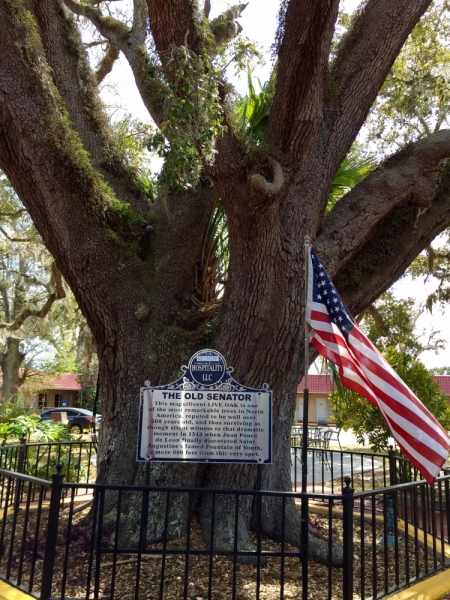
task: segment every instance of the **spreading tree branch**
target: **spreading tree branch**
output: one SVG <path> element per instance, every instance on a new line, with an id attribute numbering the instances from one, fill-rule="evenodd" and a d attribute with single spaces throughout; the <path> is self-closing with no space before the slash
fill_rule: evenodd
<path id="1" fill-rule="evenodd" d="M 98 243 L 108 246 L 108 231 L 119 230 L 119 236 L 134 236 L 129 219 L 112 191 L 93 165 L 89 155 L 80 143 L 79 136 L 73 131 L 59 95 L 52 82 L 52 73 L 47 64 L 44 49 L 40 44 L 38 31 L 24 5 L 17 1 L 12 8 L 9 3 L 0 3 L 0 36 L 9 51 L 0 53 L 0 165 L 28 210 L 48 249 L 56 255 L 63 247 L 68 251 L 74 242 L 71 227 L 76 227 L 85 232 L 92 229 L 95 222 L 101 227 L 90 234 L 92 239 L 84 247 L 78 238 L 76 242 L 77 260 L 85 260 L 89 265 L 92 253 Z M 48 202 L 53 193 L 58 195 L 58 206 Z M 73 268 L 70 259 L 66 256 L 66 274 Z M 26 51 L 28 60 L 22 59 Z M 58 210 L 64 211 L 57 217 Z M 20 98 L 30 100 L 25 103 Z"/>
<path id="2" fill-rule="evenodd" d="M 18 209 L 17 211 L 9 212 L 0 212 L 0 218 L 6 218 L 14 220 L 21 216 L 22 214 L 26 213 L 26 209 Z"/>
<path id="3" fill-rule="evenodd" d="M 130 204 L 137 213 L 145 214 L 148 204 L 131 175 L 124 166 L 112 139 L 109 125 L 98 96 L 97 82 L 87 65 L 80 35 L 72 16 L 65 7 L 62 0 L 30 0 L 30 4 L 39 27 L 47 61 L 51 68 L 54 82 L 64 102 L 74 127 L 79 134 L 85 148 L 89 153 L 95 168 L 99 171 L 115 192 L 118 197 Z"/>
<path id="4" fill-rule="evenodd" d="M 389 331 L 389 329 L 384 321 L 383 317 L 379 310 L 375 306 L 374 304 L 371 304 L 358 315 L 357 321 L 360 322 L 363 316 L 366 314 L 370 315 L 373 319 L 378 330 L 382 332 L 387 334 Z"/>
<path id="5" fill-rule="evenodd" d="M 39 318 L 44 318 L 49 312 L 55 301 L 58 300 L 58 296 L 56 292 L 54 292 L 48 296 L 46 301 L 43 306 L 39 309 L 25 308 L 15 320 L 11 322 L 0 322 L 0 329 L 5 330 L 9 332 L 18 331 L 25 322 L 28 319 L 32 317 Z"/>
<path id="6" fill-rule="evenodd" d="M 112 70 L 113 66 L 115 62 L 119 57 L 120 52 L 118 47 L 113 44 L 108 44 L 107 49 L 101 61 L 100 66 L 96 73 L 97 84 L 100 84 L 104 79 Z"/>
<path id="7" fill-rule="evenodd" d="M 133 29 L 129 28 L 120 21 L 111 17 L 104 17 L 99 9 L 87 4 L 71 0 L 64 0 L 67 7 L 75 14 L 87 18 L 98 30 L 102 36 L 106 38 L 123 52 L 133 72 L 137 86 L 143 101 L 150 115 L 156 124 L 161 124 L 163 117 L 163 104 L 166 91 L 163 85 L 158 78 L 148 76 L 148 70 L 152 62 L 144 44 L 146 31 L 142 23 L 146 23 L 147 11 L 144 0 L 135 0 L 134 6 Z"/>
<path id="8" fill-rule="evenodd" d="M 0 322 L 0 329 L 6 330 L 10 332 L 18 331 L 27 320 L 33 317 L 41 319 L 45 318 L 50 311 L 53 305 L 56 301 L 65 297 L 66 296 L 62 276 L 55 263 L 53 261 L 51 271 L 51 275 L 49 281 L 45 286 L 49 291 L 47 298 L 41 308 L 37 308 L 25 307 L 16 317 L 12 322 Z"/>
<path id="9" fill-rule="evenodd" d="M 0 226 L 0 231 L 9 241 L 14 242 L 29 242 L 32 241 L 28 238 L 24 238 L 12 237 L 8 234 L 4 228 Z"/>
<path id="10" fill-rule="evenodd" d="M 356 18 L 349 32 L 343 39 L 338 49 L 336 58 L 332 67 L 326 120 L 328 124 L 330 133 L 323 141 L 326 146 L 331 168 L 336 170 L 364 122 L 373 103 L 387 75 L 409 34 L 430 5 L 432 0 L 369 0 Z"/>
<path id="11" fill-rule="evenodd" d="M 83 47 L 86 48 L 90 48 L 98 46 L 104 46 L 108 45 L 108 40 L 102 39 L 101 40 L 97 40 L 87 43 L 83 43 Z"/>
<path id="12" fill-rule="evenodd" d="M 415 257 L 446 227 L 450 226 L 450 186 L 447 182 L 438 193 L 428 209 L 406 208 L 395 210 L 377 225 L 370 238 L 344 266 L 338 270 L 334 276 L 334 282 L 352 314 L 358 314 L 373 302 L 393 284 L 405 271 Z"/>
<path id="13" fill-rule="evenodd" d="M 74 0 L 64 0 L 67 7 L 74 13 L 79 16 L 83 16 L 93 23 L 100 33 L 111 42 L 120 47 L 129 41 L 131 30 L 119 20 L 109 16 L 108 17 L 104 17 L 99 9 L 89 4 L 88 4 Z"/>
<path id="14" fill-rule="evenodd" d="M 140 300 L 149 296 L 150 290 L 165 297 L 159 303 L 161 313 L 167 311 L 167 322 L 171 322 L 180 298 L 190 298 L 192 291 L 192 274 L 215 195 L 210 183 L 184 194 L 168 194 L 164 201 L 153 204 L 149 209 L 149 218 L 154 226 L 150 247 L 140 248 L 138 244 L 142 236 L 142 228 L 103 180 L 73 129 L 52 78 L 52 73 L 39 40 L 39 32 L 22 0 L 15 0 L 13 7 L 10 2 L 0 2 L 0 35 L 6 51 L 0 53 L 0 165 L 30 214 L 48 249 L 55 257 L 89 325 L 102 335 L 111 330 L 111 314 L 127 309 L 127 336 L 137 322 L 137 313 L 149 315 L 150 307 Z M 163 364 L 169 378 L 171 366 Z M 133 281 L 132 286 L 124 285 L 123 279 Z M 98 336 L 95 341 L 100 345 L 105 340 Z"/>
<path id="15" fill-rule="evenodd" d="M 22 270 L 18 270 L 9 268 L 4 265 L 4 270 L 9 274 L 14 274 L 18 276 L 29 285 L 40 286 L 48 290 L 50 284 L 52 290 L 55 286 L 51 284 L 49 279 L 49 282 L 45 282 L 38 278 L 34 276 L 24 272 Z"/>
<path id="16" fill-rule="evenodd" d="M 390 158 L 362 181 L 350 192 L 341 199 L 325 219 L 320 230 L 316 244 L 324 250 L 322 255 L 331 274 L 339 268 L 342 268 L 365 243 L 378 223 L 386 218 L 394 208 L 409 207 L 418 207 L 423 209 L 431 205 L 434 198 L 440 163 L 443 159 L 450 156 L 450 130 L 443 130 L 439 132 L 410 145 Z"/>
<path id="17" fill-rule="evenodd" d="M 311 146 L 311 141 L 315 139 L 322 125 L 324 116 L 323 109 L 328 88 L 329 54 L 339 2 L 338 0 L 312 0 L 301 2 L 291 0 L 288 4 L 284 21 L 284 35 L 279 49 L 275 96 L 271 110 L 268 137 L 269 141 L 277 146 L 286 155 L 292 155 L 292 161 L 297 162 L 303 149 Z"/>

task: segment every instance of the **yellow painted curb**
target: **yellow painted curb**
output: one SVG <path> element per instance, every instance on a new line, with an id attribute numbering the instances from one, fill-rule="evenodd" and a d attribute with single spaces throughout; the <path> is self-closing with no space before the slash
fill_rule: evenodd
<path id="1" fill-rule="evenodd" d="M 426 537 L 426 544 L 425 541 L 425 532 L 421 529 L 417 527 L 417 538 L 420 543 L 427 546 L 428 548 L 433 549 L 433 539 L 430 533 Z M 403 519 L 398 519 L 398 524 L 397 522 L 398 529 L 404 533 L 408 530 L 408 535 L 411 536 L 416 535 L 416 530 L 413 524 L 409 523 L 407 525 Z M 450 546 L 447 542 L 442 543 L 441 539 L 436 538 L 436 552 L 441 553 L 442 546 L 446 558 L 450 558 Z M 449 585 L 449 589 L 445 591 L 450 591 L 450 582 Z M 449 575 L 449 583 L 450 581 L 450 573 Z"/>
<path id="2" fill-rule="evenodd" d="M 450 591 L 450 570 L 446 570 L 414 585 L 406 589 L 389 596 L 389 600 L 438 600 L 443 597 L 446 593 Z"/>
<path id="3" fill-rule="evenodd" d="M 5 582 L 0 580 L 0 600 L 29 600 L 33 597 L 11 586 Z"/>
<path id="4" fill-rule="evenodd" d="M 425 541 L 425 532 L 420 528 L 415 529 L 414 525 L 409 522 L 407 526 L 403 519 L 399 518 L 397 520 L 397 528 L 404 534 L 408 531 L 408 536 L 417 535 L 417 539 L 422 545 L 426 545 L 429 549 L 433 549 L 433 539 L 430 533 L 426 537 L 426 544 Z M 436 552 L 441 553 L 442 548 L 446 558 L 450 560 L 450 545 L 444 541 L 443 545 L 441 540 L 437 538 L 436 541 Z M 320 514 L 327 516 L 329 512 L 328 506 L 309 504 L 309 508 L 310 512 Z M 332 508 L 332 516 L 338 518 L 342 518 L 343 512 L 341 508 Z M 384 522 L 383 516 L 375 515 L 375 521 Z M 372 516 L 368 515 L 364 517 L 367 520 L 372 520 Z M 450 584 L 448 591 L 450 591 Z"/>
<path id="5" fill-rule="evenodd" d="M 440 600 L 446 593 L 450 592 L 450 569 L 448 569 L 417 583 L 406 589 L 389 596 L 389 600 Z M 416 532 L 413 525 L 408 522 L 408 532 L 415 531 L 419 542 L 432 548 L 432 539 L 430 535 L 426 536 L 427 545 L 425 539 L 424 531 L 418 527 Z M 315 512 L 320 514 L 327 515 L 329 511 L 328 507 L 319 505 L 309 504 L 310 512 Z M 332 508 L 332 515 L 338 518 L 342 518 L 343 511 L 339 508 Z M 403 519 L 398 519 L 398 529 L 404 533 L 406 532 L 406 525 Z M 450 558 L 450 545 L 444 542 L 443 547 L 446 558 Z M 441 550 L 441 540 L 436 540 L 436 550 L 439 554 Z M 383 516 L 376 516 L 376 520 L 383 521 Z"/>

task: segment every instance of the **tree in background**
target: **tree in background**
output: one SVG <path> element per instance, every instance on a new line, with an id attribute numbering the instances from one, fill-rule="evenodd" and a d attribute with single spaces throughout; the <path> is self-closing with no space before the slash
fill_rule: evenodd
<path id="1" fill-rule="evenodd" d="M 115 9 L 116 2 L 91 3 L 68 0 L 0 0 L 0 164 L 29 212 L 46 245 L 71 288 L 93 334 L 98 354 L 103 404 L 98 466 L 98 481 L 142 483 L 144 474 L 135 461 L 139 388 L 146 379 L 157 385 L 174 380 L 192 353 L 205 346 L 219 349 L 233 368 L 236 379 L 253 388 L 267 382 L 274 393 L 273 465 L 263 467 L 263 488 L 290 490 L 290 428 L 293 420 L 296 387 L 303 373 L 305 296 L 304 239 L 309 236 L 350 311 L 358 315 L 400 276 L 413 259 L 450 223 L 449 179 L 450 132 L 443 129 L 405 147 L 368 175 L 326 212 L 333 178 L 348 153 L 405 41 L 429 6 L 431 0 L 367 0 L 338 46 L 332 46 L 339 0 L 282 1 L 275 45 L 276 69 L 264 142 L 256 144 L 246 135 L 235 115 L 235 95 L 225 73 L 228 62 L 241 66 L 251 46 L 241 39 L 237 20 L 245 5 L 235 6 L 209 20 L 209 2 L 202 7 L 192 0 L 134 0 L 129 19 Z M 153 203 L 118 150 L 97 94 L 101 73 L 90 70 L 77 24 L 89 20 L 105 44 L 104 73 L 120 51 L 129 63 L 142 99 L 157 128 L 149 143 L 164 161 Z M 199 258 L 218 197 L 227 218 L 230 258 L 224 295 L 214 310 L 206 311 L 192 300 Z M 160 463 L 152 469 L 152 483 L 254 489 L 256 473 L 249 465 L 169 465 Z M 235 543 L 228 516 L 235 509 L 228 497 L 217 497 L 214 546 L 232 550 Z M 254 548 L 249 534 L 254 506 L 248 497 L 239 504 L 238 549 Z M 263 499 L 262 534 L 279 536 L 279 505 L 271 498 Z M 289 543 L 299 544 L 300 516 L 293 502 L 287 503 L 285 529 Z M 179 535 L 187 523 L 187 507 L 174 501 L 169 514 L 170 536 Z M 211 504 L 207 498 L 195 505 L 204 536 L 208 540 Z M 149 513 L 148 540 L 160 539 L 163 517 L 156 507 Z M 140 506 L 126 506 L 128 537 L 136 539 Z M 311 557 L 326 563 L 329 548 L 312 533 Z M 342 564 L 342 554 L 337 547 L 332 554 L 333 564 Z"/>
<path id="2" fill-rule="evenodd" d="M 379 156 L 385 156 L 408 144 L 431 135 L 449 124 L 450 112 L 450 50 L 447 45 L 450 34 L 450 17 L 447 0 L 440 0 L 433 3 L 431 7 L 413 30 L 388 75 L 370 112 L 367 126 L 369 147 L 373 147 Z"/>
<path id="3" fill-rule="evenodd" d="M 433 368 L 431 371 L 436 375 L 450 375 L 450 367 L 448 366 L 443 366 L 445 367 L 441 367 Z"/>
<path id="4" fill-rule="evenodd" d="M 370 152 L 380 157 L 384 157 L 409 143 L 414 143 L 435 133 L 449 125 L 450 113 L 450 51 L 448 44 L 450 33 L 450 17 L 447 1 L 441 0 L 433 3 L 428 11 L 413 30 L 389 73 L 381 90 L 370 112 L 366 129 L 367 143 Z M 428 297 L 426 304 L 428 310 L 447 304 L 450 299 L 450 254 L 449 235 L 447 231 L 436 244 L 429 244 L 410 266 L 407 272 L 416 280 L 425 280 L 431 276 L 437 278 L 437 287 Z M 342 21 L 344 28 L 351 26 L 352 17 L 345 15 Z"/>
<path id="5" fill-rule="evenodd" d="M 431 276 L 437 280 L 437 287 L 428 296 L 426 303 L 427 309 L 431 312 L 436 309 L 443 308 L 450 300 L 450 236 L 448 230 L 444 235 L 440 236 L 440 245 L 428 245 L 424 252 L 419 255 L 413 262 L 408 270 L 409 274 L 416 280 L 426 280 Z"/>
<path id="6" fill-rule="evenodd" d="M 29 392 L 35 392 L 45 387 L 49 379 L 65 373 L 89 373 L 96 378 L 97 367 L 91 374 L 92 362 L 96 363 L 95 348 L 91 333 L 70 291 L 66 287 L 62 278 L 27 213 L 3 176 L 0 181 L 0 281 L 1 307 L 3 320 L 0 324 L 3 348 L 0 361 L 2 372 L 2 399 L 16 399 L 20 389 L 25 388 Z M 133 153 L 137 162 L 138 143 L 127 141 L 126 146 Z M 122 130 L 130 127 L 126 120 Z M 86 385 L 91 385 L 85 375 Z"/>
<path id="7" fill-rule="evenodd" d="M 0 366 L 2 373 L 2 400 L 16 397 L 20 387 L 36 370 L 39 356 L 46 348 L 43 340 L 49 327 L 49 314 L 55 302 L 66 297 L 62 276 L 42 242 L 28 215 L 3 176 L 0 180 L 0 330 L 1 337 Z"/>

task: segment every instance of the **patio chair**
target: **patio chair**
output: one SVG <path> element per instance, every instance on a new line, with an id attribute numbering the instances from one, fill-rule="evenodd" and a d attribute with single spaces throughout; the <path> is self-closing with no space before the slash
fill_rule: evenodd
<path id="1" fill-rule="evenodd" d="M 342 428 L 337 428 L 331 427 L 329 428 L 330 434 L 330 438 L 329 436 L 328 442 L 332 442 L 334 441 L 338 443 L 341 451 L 342 449 L 339 437 Z"/>
<path id="2" fill-rule="evenodd" d="M 320 454 L 323 447 L 323 436 L 322 429 L 318 427 L 308 427 L 308 447 L 316 449 L 316 454 Z"/>
<path id="3" fill-rule="evenodd" d="M 303 431 L 301 426 L 293 426 L 291 430 L 291 446 L 300 447 L 302 444 L 302 435 Z"/>
<path id="4" fill-rule="evenodd" d="M 322 435 L 322 447 L 325 451 L 324 456 L 324 462 L 327 467 L 331 466 L 330 465 L 331 452 L 329 448 L 329 446 L 330 440 L 334 432 L 330 427 L 329 429 L 325 430 Z"/>

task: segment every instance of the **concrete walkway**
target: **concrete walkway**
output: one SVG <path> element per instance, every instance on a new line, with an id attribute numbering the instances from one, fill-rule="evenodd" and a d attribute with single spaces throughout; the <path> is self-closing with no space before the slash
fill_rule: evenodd
<path id="1" fill-rule="evenodd" d="M 382 466 L 382 463 L 369 457 L 329 450 L 316 452 L 312 451 L 308 452 L 308 460 L 307 465 L 308 473 L 307 480 L 309 492 L 314 492 L 321 493 L 323 489 L 323 482 L 327 482 L 333 480 L 338 480 L 351 475 L 373 470 Z M 300 491 L 302 478 L 301 449 L 291 449 L 291 479 L 294 491 Z"/>
<path id="2" fill-rule="evenodd" d="M 381 467 L 382 463 L 367 456 L 360 456 L 357 454 L 344 453 L 338 452 L 339 446 L 335 445 L 330 447 L 330 452 L 321 451 L 308 453 L 308 492 L 312 492 L 321 493 L 323 489 L 323 482 L 342 479 L 352 474 L 356 474 Z M 301 448 L 291 449 L 291 478 L 294 491 L 300 491 L 301 487 L 302 472 L 301 457 Z M 341 430 L 339 437 L 340 444 L 344 447 L 354 447 L 357 452 L 369 451 L 369 446 L 360 445 L 351 429 L 347 431 Z"/>

